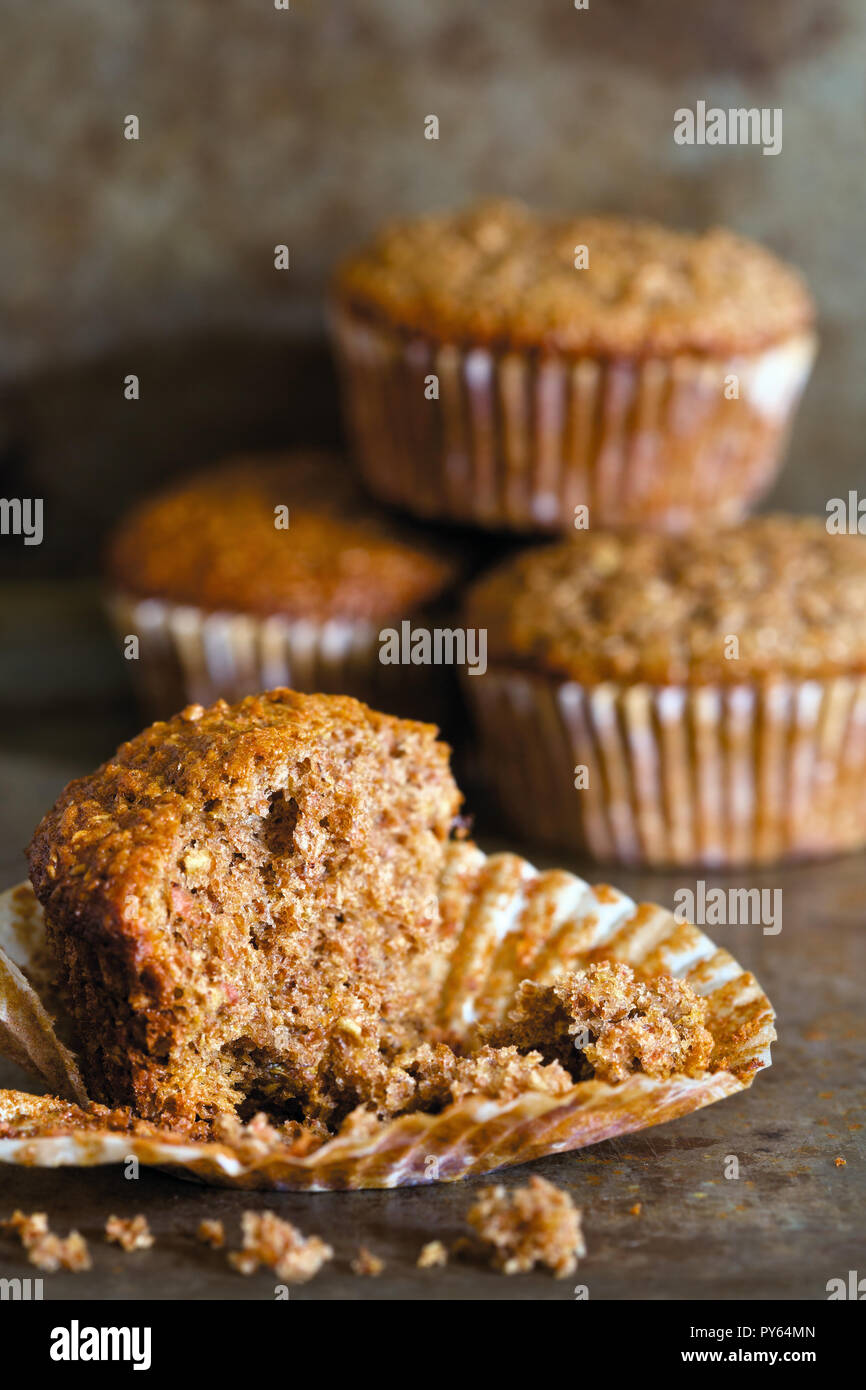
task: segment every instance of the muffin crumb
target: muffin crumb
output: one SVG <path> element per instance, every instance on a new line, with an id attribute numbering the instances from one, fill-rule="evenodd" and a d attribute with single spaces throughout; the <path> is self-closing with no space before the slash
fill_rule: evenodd
<path id="1" fill-rule="evenodd" d="M 483 1046 L 466 1056 L 459 1056 L 447 1043 L 423 1044 L 408 1057 L 400 1058 L 417 1087 L 410 1108 L 431 1111 L 476 1095 L 507 1102 L 530 1090 L 560 1096 L 571 1089 L 574 1083 L 568 1072 L 557 1061 L 546 1063 L 539 1052 L 533 1051 L 523 1054 L 514 1046 Z"/>
<path id="2" fill-rule="evenodd" d="M 272 1269 L 280 1281 L 287 1283 L 304 1283 L 314 1277 L 326 1262 L 333 1258 L 333 1248 L 317 1236 L 304 1237 L 294 1225 L 277 1217 L 273 1212 L 265 1210 L 260 1212 L 246 1211 L 242 1214 L 242 1250 L 228 1253 L 229 1264 L 243 1275 L 252 1275 L 262 1264 Z"/>
<path id="3" fill-rule="evenodd" d="M 519 988 L 507 1022 L 494 1031 L 493 1044 L 513 1043 L 522 1051 L 532 1048 L 570 1068 L 573 1075 L 618 1083 L 637 1070 L 659 1080 L 678 1073 L 694 1077 L 707 1072 L 715 1041 L 705 1025 L 709 1006 L 685 981 L 663 975 L 644 981 L 624 962 L 601 961 L 565 976 L 550 987 L 524 981 Z"/>
<path id="4" fill-rule="evenodd" d="M 448 1262 L 448 1250 L 441 1240 L 433 1240 L 423 1245 L 415 1265 L 421 1269 L 445 1266 Z"/>
<path id="5" fill-rule="evenodd" d="M 528 1272 L 537 1264 L 547 1265 L 559 1278 L 569 1276 L 577 1268 L 577 1259 L 585 1254 L 581 1225 L 581 1214 L 568 1193 L 534 1174 L 526 1186 L 508 1190 L 502 1184 L 483 1188 L 467 1215 L 467 1221 L 494 1267 L 507 1275 Z"/>
<path id="6" fill-rule="evenodd" d="M 225 1231 L 222 1221 L 215 1219 L 202 1219 L 197 1228 L 196 1237 L 200 1242 L 208 1245 L 214 1249 L 222 1248 L 225 1243 Z"/>
<path id="7" fill-rule="evenodd" d="M 359 1247 L 357 1256 L 352 1260 L 351 1265 L 352 1272 L 356 1275 L 361 1276 L 378 1277 L 385 1268 L 385 1262 L 363 1245 Z"/>
<path id="8" fill-rule="evenodd" d="M 105 1229 L 106 1239 L 109 1243 L 116 1243 L 126 1252 L 151 1248 L 154 1244 L 154 1239 L 144 1215 L 140 1214 L 132 1218 L 122 1218 L 112 1215 L 107 1220 Z"/>

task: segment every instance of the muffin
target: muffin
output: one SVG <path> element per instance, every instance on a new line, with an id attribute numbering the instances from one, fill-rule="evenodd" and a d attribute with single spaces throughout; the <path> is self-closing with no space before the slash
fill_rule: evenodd
<path id="1" fill-rule="evenodd" d="M 73 1013 L 87 1092 L 96 1101 L 129 1106 L 142 1119 L 197 1122 L 234 1112 L 245 1118 L 260 1108 L 283 1119 L 330 1122 L 363 1101 L 393 1110 L 412 1087 L 390 1058 L 413 1040 L 448 965 L 437 894 L 442 854 L 461 800 L 434 728 L 373 712 L 355 700 L 277 690 L 234 705 L 194 706 L 138 735 L 93 774 L 70 784 L 36 830 L 29 852 L 32 885 L 43 908 L 63 994 Z"/>
<path id="2" fill-rule="evenodd" d="M 812 301 L 798 274 L 760 246 L 722 229 L 693 236 L 646 222 L 599 216 L 541 217 L 519 204 L 497 202 L 393 225 L 339 267 L 335 278 L 332 322 L 350 429 L 366 483 L 378 497 L 421 516 L 529 532 L 563 532 L 584 524 L 588 507 L 593 526 L 684 530 L 699 520 L 728 523 L 738 520 L 773 480 L 815 351 Z"/>
<path id="3" fill-rule="evenodd" d="M 818 518 L 759 517 L 732 528 L 680 537 L 596 532 L 521 554 L 477 582 L 468 599 L 468 621 L 488 630 L 488 671 L 465 685 L 476 714 L 486 767 L 505 816 L 522 835 L 626 863 L 723 866 L 853 850 L 866 844 L 866 538 L 830 534 Z"/>
<path id="4" fill-rule="evenodd" d="M 447 682 L 416 667 L 381 664 L 379 630 L 413 619 L 422 625 L 434 620 L 438 604 L 444 604 L 459 569 L 453 548 L 420 534 L 414 526 L 396 521 L 368 500 L 344 460 L 330 454 L 308 453 L 238 458 L 142 503 L 122 522 L 109 542 L 107 562 L 111 619 L 129 663 L 149 713 L 165 716 L 188 702 L 209 704 L 221 696 L 231 700 L 283 683 L 302 690 L 352 694 L 398 712 L 407 709 L 441 719 L 447 716 Z"/>

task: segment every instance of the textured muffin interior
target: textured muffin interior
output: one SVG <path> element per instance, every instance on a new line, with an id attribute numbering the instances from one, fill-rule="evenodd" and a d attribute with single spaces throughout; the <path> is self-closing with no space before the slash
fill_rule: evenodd
<path id="1" fill-rule="evenodd" d="M 31 851 L 32 874 L 80 1033 L 87 1081 L 97 1099 L 130 1105 L 143 1117 L 194 1120 L 233 1110 L 243 1117 L 261 1108 L 277 1118 L 333 1121 L 363 1099 L 388 1106 L 392 1055 L 418 1036 L 439 988 L 447 955 L 435 896 L 442 850 L 460 799 L 432 728 L 375 715 L 354 701 L 284 695 L 277 703 L 242 701 L 240 718 L 200 711 L 145 732 L 99 772 L 68 789 L 36 834 Z"/>

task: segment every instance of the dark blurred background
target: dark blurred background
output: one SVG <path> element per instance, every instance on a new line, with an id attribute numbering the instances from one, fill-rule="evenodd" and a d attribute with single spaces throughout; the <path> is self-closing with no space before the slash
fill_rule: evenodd
<path id="1" fill-rule="evenodd" d="M 859 265 L 866 232 L 862 179 L 866 10 L 861 0 L 594 0 L 585 11 L 568 0 L 341 0 L 293 0 L 287 12 L 264 0 L 44 0 L 36 6 L 1 0 L 0 495 L 44 497 L 45 539 L 38 547 L 0 536 L 0 711 L 6 711 L 9 757 L 30 737 L 40 756 L 53 736 L 50 710 L 101 722 L 90 760 L 135 726 L 122 663 L 96 620 L 99 555 L 105 530 L 133 497 L 236 447 L 339 441 L 340 423 L 324 325 L 325 286 L 335 260 L 388 217 L 504 192 L 550 207 L 626 211 L 697 229 L 720 221 L 761 239 L 803 268 L 819 301 L 822 348 L 799 418 L 789 460 L 771 504 L 816 511 L 862 477 L 861 402 L 866 369 L 866 281 Z M 783 108 L 783 150 L 771 158 L 755 147 L 680 147 L 673 142 L 674 110 L 702 99 L 711 105 Z M 290 246 L 291 270 L 273 268 L 277 243 Z M 140 376 L 140 400 L 124 400 L 124 377 Z M 425 116 L 439 116 L 440 140 L 424 139 Z M 139 141 L 123 138 L 127 115 L 140 119 Z"/>
<path id="2" fill-rule="evenodd" d="M 719 221 L 762 239 L 803 268 L 819 300 L 822 350 L 774 502 L 799 510 L 817 509 L 862 476 L 862 384 L 866 376 L 866 282 L 859 259 L 866 240 L 863 153 L 866 6 L 859 0 L 598 0 L 579 12 L 570 0 L 341 0 L 293 0 L 287 12 L 264 0 L 46 0 L 36 6 L 0 0 L 2 231 L 0 238 L 0 495 L 44 495 L 47 537 L 40 548 L 2 542 L 2 572 L 63 576 L 93 572 L 96 541 L 127 499 L 177 472 L 235 446 L 338 438 L 339 426 L 323 327 L 323 294 L 333 262 L 384 218 L 501 192 L 553 207 L 629 211 L 696 229 Z M 680 147 L 672 139 L 674 109 L 701 99 L 720 106 L 782 107 L 783 152 L 770 158 L 755 147 Z M 123 401 L 123 377 L 141 376 L 141 400 Z M 290 246 L 292 270 L 273 269 L 276 243 Z M 139 141 L 122 138 L 127 114 L 140 117 Z M 427 114 L 439 116 L 440 140 L 423 139 Z"/>

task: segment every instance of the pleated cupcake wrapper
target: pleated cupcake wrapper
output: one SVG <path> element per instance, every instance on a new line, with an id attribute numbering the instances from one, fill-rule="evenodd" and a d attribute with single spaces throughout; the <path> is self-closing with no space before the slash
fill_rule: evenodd
<path id="1" fill-rule="evenodd" d="M 422 516 L 528 531 L 572 530 L 577 506 L 588 505 L 593 525 L 681 530 L 702 518 L 718 523 L 737 521 L 769 486 L 777 472 L 793 413 L 811 369 L 816 344 L 812 334 L 800 333 L 759 354 L 716 359 L 686 355 L 635 360 L 458 346 L 403 334 L 338 306 L 332 313 L 333 334 L 344 385 L 346 412 L 364 478 L 377 497 Z M 438 399 L 427 399 L 424 385 L 431 376 L 438 378 Z M 739 398 L 725 398 L 726 381 L 737 377 Z"/>
<path id="2" fill-rule="evenodd" d="M 110 620 L 122 645 L 130 634 L 139 638 L 139 656 L 127 662 L 143 706 L 156 716 L 166 717 L 191 702 L 208 706 L 221 697 L 231 702 L 250 694 L 283 686 L 306 692 L 353 695 L 377 708 L 401 712 L 410 710 L 415 717 L 439 720 L 447 716 L 447 692 L 436 689 L 439 672 L 431 680 L 429 671 L 413 666 L 383 665 L 379 659 L 379 626 L 366 621 L 291 619 L 278 615 L 261 617 L 244 613 L 218 612 L 115 592 L 106 598 Z M 413 620 L 423 625 L 426 616 L 421 612 Z"/>
<path id="3" fill-rule="evenodd" d="M 732 866 L 843 852 L 866 844 L 866 677 L 860 675 L 808 680 L 696 687 L 602 684 L 594 686 L 490 667 L 483 677 L 463 683 L 475 711 L 487 770 L 503 813 L 518 832 L 537 841 L 587 851 L 600 860 L 630 864 Z M 589 785 L 576 787 L 582 767 Z"/>
<path id="4" fill-rule="evenodd" d="M 508 1101 L 469 1096 L 436 1114 L 410 1114 L 372 1127 L 347 1121 L 338 1135 L 310 1154 L 294 1154 L 288 1144 L 243 1138 L 236 1143 L 193 1142 L 146 1123 L 130 1134 L 88 1112 L 73 1055 L 55 1038 L 52 1047 L 39 997 L 25 978 L 33 961 L 32 980 L 44 981 L 44 942 L 40 910 L 26 884 L 0 897 L 0 1008 L 5 1022 L 0 1051 L 26 1067 L 57 1094 L 46 1098 L 0 1090 L 0 1160 L 30 1166 L 83 1166 L 137 1159 L 208 1183 L 252 1189 L 330 1190 L 385 1187 L 453 1180 L 587 1145 L 679 1117 L 749 1086 L 757 1071 L 770 1064 L 770 1045 L 775 1036 L 773 1009 L 755 979 L 697 928 L 677 922 L 664 908 L 636 903 L 610 887 L 595 888 L 563 870 L 540 872 L 514 854 L 487 856 L 469 843 L 450 847 L 440 893 L 443 915 L 454 927 L 456 943 L 442 991 L 437 1022 L 467 1036 L 476 1023 L 502 1020 L 522 978 L 548 982 L 599 957 L 622 960 L 646 972 L 680 975 L 709 1000 L 709 1025 L 716 1039 L 720 1070 L 695 1078 L 678 1075 L 660 1081 L 638 1072 L 619 1084 L 585 1080 L 558 1097 L 532 1090 Z"/>

